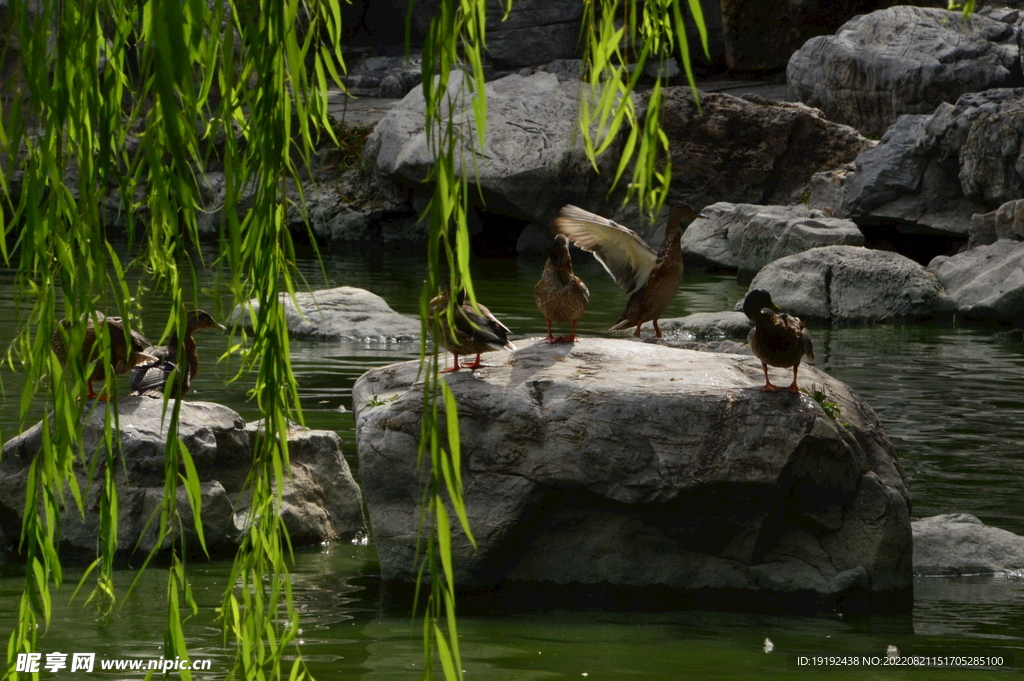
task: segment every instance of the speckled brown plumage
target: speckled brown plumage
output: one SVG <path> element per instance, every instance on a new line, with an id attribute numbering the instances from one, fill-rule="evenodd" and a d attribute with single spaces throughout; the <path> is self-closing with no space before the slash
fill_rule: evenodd
<path id="1" fill-rule="evenodd" d="M 118 317 L 108 317 L 97 311 L 94 317 L 87 320 L 82 343 L 82 360 L 87 363 L 100 359 L 100 348 L 97 344 L 97 332 L 94 323 L 103 324 L 106 329 L 110 339 L 111 362 L 115 375 L 126 373 L 138 364 L 156 360 L 153 356 L 146 354 L 143 349 L 151 344 L 142 334 L 132 329 L 129 343 L 126 339 L 122 318 Z M 59 323 L 63 329 L 56 330 L 51 337 L 51 347 L 63 367 L 66 363 L 68 354 L 64 339 L 66 334 L 72 327 L 71 320 L 64 320 Z M 92 382 L 105 380 L 105 362 L 99 360 L 86 382 L 88 400 L 98 397 L 92 386 Z"/>
<path id="2" fill-rule="evenodd" d="M 777 387 L 770 383 L 767 366 L 772 366 L 784 368 L 792 367 L 794 372 L 792 384 L 787 389 L 792 392 L 799 392 L 797 385 L 797 376 L 799 364 L 805 355 L 810 359 L 814 360 L 812 339 L 802 320 L 794 316 L 765 311 L 765 309 L 780 311 L 779 307 L 774 304 L 769 293 L 762 289 L 756 289 L 749 292 L 744 300 L 743 311 L 755 324 L 748 335 L 748 341 L 755 356 L 761 360 L 766 382 L 761 391 L 775 391 Z"/>
<path id="3" fill-rule="evenodd" d="M 574 342 L 576 338 L 575 332 L 578 321 L 585 311 L 590 299 L 589 290 L 579 277 L 574 275 L 567 237 L 558 233 L 540 279 L 534 289 L 536 305 L 546 321 L 548 333 L 546 342 Z M 572 323 L 571 335 L 554 338 L 551 329 L 552 323 Z"/>
<path id="4" fill-rule="evenodd" d="M 447 313 L 450 292 L 447 289 L 430 301 L 429 308 L 431 320 L 438 318 L 437 328 L 433 328 L 435 341 L 441 343 L 454 357 L 452 367 L 442 371 L 446 373 L 461 369 L 481 367 L 480 354 L 503 349 L 516 350 L 515 346 L 507 339 L 511 332 L 483 305 L 478 303 L 476 308 L 466 300 L 464 291 L 460 291 L 451 319 Z M 460 365 L 458 357 L 461 355 L 476 354 L 475 361 L 469 364 Z"/>

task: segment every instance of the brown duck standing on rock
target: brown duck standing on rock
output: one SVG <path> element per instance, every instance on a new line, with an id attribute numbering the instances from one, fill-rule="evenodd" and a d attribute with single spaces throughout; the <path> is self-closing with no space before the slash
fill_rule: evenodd
<path id="1" fill-rule="evenodd" d="M 102 324 L 109 336 L 111 360 L 115 375 L 123 374 L 139 364 L 155 361 L 155 357 L 143 351 L 151 343 L 140 333 L 134 330 L 126 337 L 122 317 L 108 317 L 97 311 L 94 318 L 88 320 L 82 343 L 82 358 L 85 363 L 96 361 L 96 365 L 86 382 L 87 388 L 87 399 L 99 398 L 105 400 L 105 396 L 97 395 L 92 386 L 93 381 L 105 381 L 105 365 L 101 356 L 101 348 L 97 344 L 97 333 L 96 324 Z M 62 367 L 67 363 L 67 348 L 65 342 L 65 335 L 71 328 L 72 322 L 63 319 L 60 324 L 63 329 L 56 330 L 51 337 L 51 347 Z"/>
<path id="2" fill-rule="evenodd" d="M 450 292 L 447 286 L 442 293 L 430 301 L 429 308 L 430 318 L 438 317 L 439 333 L 434 333 L 435 341 L 441 343 L 454 357 L 452 367 L 441 371 L 446 374 L 464 368 L 474 369 L 482 365 L 480 359 L 481 353 L 499 350 L 505 348 L 513 351 L 517 348 L 507 339 L 511 331 L 497 320 L 485 306 L 478 303 L 475 308 L 466 298 L 465 290 L 459 292 L 451 319 L 447 312 Z M 474 363 L 460 365 L 459 360 L 459 355 L 477 354 Z"/>
<path id="3" fill-rule="evenodd" d="M 198 330 L 211 328 L 223 331 L 225 327 L 219 323 L 207 312 L 200 310 L 188 312 L 183 347 L 185 357 L 185 366 L 181 365 L 178 359 L 179 341 L 177 333 L 173 331 L 166 345 L 147 348 L 146 353 L 155 357 L 152 362 L 138 366 L 132 370 L 131 379 L 132 395 L 142 395 L 161 399 L 165 394 L 165 387 L 173 372 L 178 368 L 178 372 L 171 390 L 166 393 L 171 399 L 183 397 L 189 390 L 191 383 L 198 371 L 199 362 L 196 342 L 193 337 L 193 333 Z"/>
<path id="4" fill-rule="evenodd" d="M 568 239 L 564 234 L 557 234 L 550 255 L 545 264 L 542 275 L 534 290 L 536 305 L 546 320 L 548 335 L 544 342 L 575 342 L 576 338 L 575 332 L 578 321 L 586 309 L 590 298 L 589 290 L 579 277 L 575 275 L 573 271 Z M 572 323 L 572 330 L 569 336 L 554 337 L 551 328 L 552 323 Z"/>
<path id="5" fill-rule="evenodd" d="M 694 210 L 684 204 L 675 204 L 669 212 L 663 245 L 657 253 L 631 230 L 605 218 L 570 205 L 564 206 L 555 222 L 555 229 L 583 250 L 593 253 L 619 286 L 630 293 L 626 309 L 611 330 L 618 330 L 636 326 L 635 336 L 639 338 L 643 322 L 652 321 L 657 338 L 663 337 L 657 321 L 672 302 L 682 278 L 683 268 L 680 225 L 683 220 L 695 218 Z"/>
<path id="6" fill-rule="evenodd" d="M 813 361 L 813 346 L 811 337 L 803 322 L 799 318 L 785 314 L 777 314 L 764 310 L 782 311 L 773 301 L 769 293 L 761 288 L 748 292 L 743 304 L 743 311 L 755 324 L 754 328 L 749 332 L 748 341 L 755 356 L 761 360 L 767 383 L 761 388 L 762 392 L 774 391 L 778 388 L 772 385 L 768 377 L 768 365 L 785 368 L 792 367 L 794 372 L 793 381 L 788 390 L 795 393 L 799 391 L 797 384 L 797 374 L 799 365 L 804 354 Z"/>

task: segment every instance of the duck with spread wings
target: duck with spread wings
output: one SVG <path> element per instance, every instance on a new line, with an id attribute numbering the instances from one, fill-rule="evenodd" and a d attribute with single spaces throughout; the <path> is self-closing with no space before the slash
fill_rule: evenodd
<path id="1" fill-rule="evenodd" d="M 619 286 L 630 294 L 625 311 L 611 330 L 618 330 L 636 326 L 635 336 L 639 337 L 643 323 L 652 321 L 658 339 L 663 337 L 657 321 L 672 302 L 682 278 L 683 262 L 680 240 L 682 220 L 695 218 L 693 210 L 685 204 L 676 204 L 669 211 L 664 242 L 657 253 L 633 231 L 610 220 L 571 205 L 564 206 L 554 223 L 555 229 L 584 251 L 593 253 Z"/>
<path id="2" fill-rule="evenodd" d="M 799 365 L 805 354 L 809 359 L 814 360 L 812 339 L 802 320 L 787 314 L 774 314 L 782 310 L 773 302 L 770 293 L 762 289 L 756 289 L 749 292 L 744 300 L 743 311 L 755 324 L 749 333 L 748 341 L 755 356 L 761 360 L 766 382 L 765 386 L 761 387 L 762 392 L 774 391 L 778 388 L 771 384 L 768 375 L 768 366 L 787 368 L 793 367 L 793 382 L 787 389 L 792 392 L 799 392 L 797 385 L 797 374 Z"/>
<path id="3" fill-rule="evenodd" d="M 482 353 L 504 349 L 516 350 L 515 346 L 507 338 L 512 332 L 505 326 L 483 305 L 479 303 L 474 307 L 466 298 L 465 290 L 460 291 L 451 318 L 447 313 L 450 291 L 447 287 L 429 303 L 429 313 L 432 320 L 437 316 L 439 328 L 434 331 L 435 340 L 443 345 L 454 357 L 452 367 L 441 371 L 445 373 L 456 371 L 462 368 L 472 369 L 482 366 L 480 358 Z M 459 355 L 476 354 L 476 359 L 472 363 L 459 365 Z"/>

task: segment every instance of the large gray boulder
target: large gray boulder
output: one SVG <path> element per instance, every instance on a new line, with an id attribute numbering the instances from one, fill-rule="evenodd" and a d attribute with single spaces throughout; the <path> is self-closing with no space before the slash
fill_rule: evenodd
<path id="1" fill-rule="evenodd" d="M 988 213 L 1003 201 L 995 196 L 1009 195 L 1005 189 L 986 193 L 975 188 L 989 175 L 1001 173 L 1001 187 L 1009 187 L 1012 183 L 999 148 L 982 152 L 978 142 L 987 135 L 992 117 L 1024 109 L 1024 89 L 993 89 L 964 95 L 954 104 L 942 103 L 932 115 L 904 115 L 887 131 L 877 145 L 858 154 L 853 169 L 833 170 L 816 176 L 810 186 L 809 205 L 829 210 L 836 215 L 877 224 L 882 222 L 965 237 L 969 234 L 972 215 Z"/>
<path id="2" fill-rule="evenodd" d="M 697 209 L 721 201 L 739 203 L 787 205 L 801 202 L 807 184 L 814 173 L 831 169 L 851 161 L 861 152 L 874 144 L 851 128 L 827 120 L 820 111 L 800 104 L 775 102 L 755 95 L 739 98 L 720 93 L 701 93 L 699 109 L 688 86 L 665 88 L 661 114 L 661 123 L 669 140 L 673 171 L 673 181 L 669 196 L 670 202 L 682 201 Z"/>
<path id="3" fill-rule="evenodd" d="M 1024 537 L 999 528 L 986 526 L 976 517 L 968 514 L 956 513 L 929 517 L 912 522 L 914 553 L 914 573 L 921 576 L 954 576 L 998 573 L 1024 570 Z"/>
<path id="4" fill-rule="evenodd" d="M 791 57 L 787 69 L 787 81 L 791 98 L 821 109 L 829 118 L 853 126 L 866 135 L 879 136 L 903 114 L 928 114 L 943 102 L 954 102 L 963 93 L 1023 85 L 1017 41 L 1019 29 L 1009 16 L 1000 16 L 1003 21 L 976 14 L 965 18 L 962 13 L 934 8 L 897 6 L 855 17 L 839 28 L 834 36 L 821 36 L 810 39 Z"/>
<path id="5" fill-rule="evenodd" d="M 420 321 L 400 314 L 391 309 L 381 297 L 363 289 L 352 287 L 338 287 L 317 291 L 296 293 L 294 302 L 288 294 L 281 294 L 290 335 L 297 338 L 329 339 L 334 340 L 377 340 L 396 341 L 418 339 L 420 330 Z M 229 324 L 238 324 L 248 329 L 253 328 L 250 313 L 258 314 L 259 304 L 255 298 L 234 308 L 229 318 Z"/>
<path id="6" fill-rule="evenodd" d="M 952 257 L 940 256 L 929 262 L 928 270 L 934 274 L 956 306 L 957 314 L 976 320 L 986 320 L 1018 325 L 1024 323 L 1024 242 L 1001 239 L 992 244 L 965 251 Z"/>
<path id="7" fill-rule="evenodd" d="M 486 197 L 489 210 L 532 223 L 543 233 L 563 205 L 569 203 L 600 211 L 612 203 L 607 197 L 611 172 L 618 156 L 615 146 L 601 158 L 602 174 L 595 173 L 585 154 L 578 130 L 579 83 L 563 82 L 554 74 L 541 72 L 528 76 L 512 75 L 487 83 L 487 119 L 485 145 L 478 149 L 476 125 L 465 77 L 461 71 L 452 71 L 448 90 L 456 109 L 444 114 L 457 120 L 461 146 L 456 156 L 458 168 L 477 184 Z M 427 142 L 424 125 L 425 102 L 421 86 L 414 89 L 382 119 L 368 138 L 364 153 L 378 177 L 425 197 L 427 177 L 433 166 L 434 156 Z"/>
<path id="8" fill-rule="evenodd" d="M 870 323 L 882 321 L 917 320 L 942 317 L 950 314 L 954 305 L 935 276 L 917 263 L 897 253 L 849 246 L 830 246 L 813 249 L 777 260 L 764 267 L 752 280 L 750 289 L 766 289 L 782 309 L 801 318 L 834 323 Z"/>
<path id="9" fill-rule="evenodd" d="M 734 269 L 754 273 L 773 260 L 816 247 L 830 245 L 864 246 L 864 236 L 852 221 L 829 217 L 826 212 L 809 208 L 805 205 L 781 206 L 766 206 L 720 202 L 703 208 L 699 218 L 690 224 L 681 239 L 684 255 L 690 260 L 712 267 Z"/>
<path id="10" fill-rule="evenodd" d="M 690 351 L 622 340 L 589 338 L 569 347 L 536 342 L 520 349 L 504 364 L 445 377 L 460 408 L 463 495 L 476 549 L 457 530 L 452 545 L 456 585 L 468 592 L 546 583 L 563 594 L 576 590 L 654 587 L 681 593 L 742 592 L 752 597 L 816 597 L 831 605 L 849 594 L 906 594 L 911 587 L 910 503 L 905 477 L 873 411 L 845 385 L 810 367 L 801 373 L 803 383 L 819 385 L 841 408 L 841 417 L 834 421 L 807 395 L 759 392 L 763 379 L 759 362 L 751 357 Z M 362 483 L 384 581 L 409 585 L 416 578 L 420 509 L 426 474 L 417 454 L 423 402 L 417 361 L 370 370 L 356 382 L 353 392 Z"/>
<path id="11" fill-rule="evenodd" d="M 486 27 L 486 44 L 490 60 L 502 67 L 536 65 L 559 59 L 577 56 L 581 21 L 584 8 L 582 0 L 518 0 L 512 4 L 506 19 L 506 2 L 502 0 L 487 0 Z M 441 0 L 421 0 L 412 4 L 405 0 L 390 0 L 397 22 L 402 23 L 400 15 L 410 11 L 413 27 L 421 35 L 427 32 Z"/>
<path id="12" fill-rule="evenodd" d="M 971 128 L 960 153 L 960 178 L 963 191 L 968 198 L 986 204 L 1000 204 L 1011 200 L 1024 198 L 1024 164 L 1022 160 L 1022 136 L 1024 132 L 1024 107 L 1004 111 L 980 113 Z"/>
<path id="13" fill-rule="evenodd" d="M 176 490 L 176 505 L 184 521 L 182 527 L 171 524 L 163 544 L 157 546 L 159 525 L 152 517 L 162 502 L 164 491 L 164 456 L 167 433 L 163 401 L 146 397 L 122 397 L 118 410 L 120 445 L 114 477 L 118 499 L 118 552 L 125 554 L 168 548 L 180 529 L 191 553 L 202 556 L 192 524 L 192 511 L 183 486 Z M 201 516 L 205 542 L 212 555 L 229 555 L 238 547 L 249 522 L 248 499 L 240 493 L 252 463 L 254 426 L 248 426 L 236 412 L 218 404 L 199 402 L 181 403 L 178 434 L 193 459 L 201 487 Z M 351 538 L 363 531 L 361 494 L 342 455 L 340 439 L 333 433 L 295 428 L 289 434 L 291 468 L 281 512 L 295 545 Z M 103 446 L 103 421 L 108 404 L 101 404 L 88 416 L 84 426 L 85 458 L 76 462 L 74 472 L 84 496 L 85 514 L 79 513 L 69 490 L 64 495 L 60 550 L 69 554 L 95 555 L 100 524 L 99 507 L 105 461 Z M 43 421 L 4 444 L 0 467 L 0 523 L 7 538 L 20 537 L 29 468 L 41 448 Z"/>

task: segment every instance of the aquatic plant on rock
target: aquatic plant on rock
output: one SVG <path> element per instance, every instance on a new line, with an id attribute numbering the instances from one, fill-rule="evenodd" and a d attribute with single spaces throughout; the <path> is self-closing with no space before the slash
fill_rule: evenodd
<path id="1" fill-rule="evenodd" d="M 491 355 L 491 367 L 447 377 L 459 409 L 465 509 L 478 547 L 457 533 L 453 545 L 455 583 L 465 592 L 517 599 L 532 594 L 548 603 L 625 596 L 633 607 L 672 607 L 690 604 L 745 608 L 777 600 L 832 608 L 858 599 L 905 606 L 911 583 L 910 500 L 905 477 L 873 411 L 845 385 L 808 366 L 800 378 L 821 386 L 842 409 L 843 424 L 831 418 L 807 395 L 761 393 L 761 366 L 754 357 L 689 351 L 623 340 L 584 338 L 573 347 L 535 343 L 508 355 Z M 416 460 L 423 398 L 416 361 L 370 370 L 357 381 L 353 391 L 362 482 L 383 579 L 397 593 L 415 581 L 418 521 L 426 473 Z"/>

